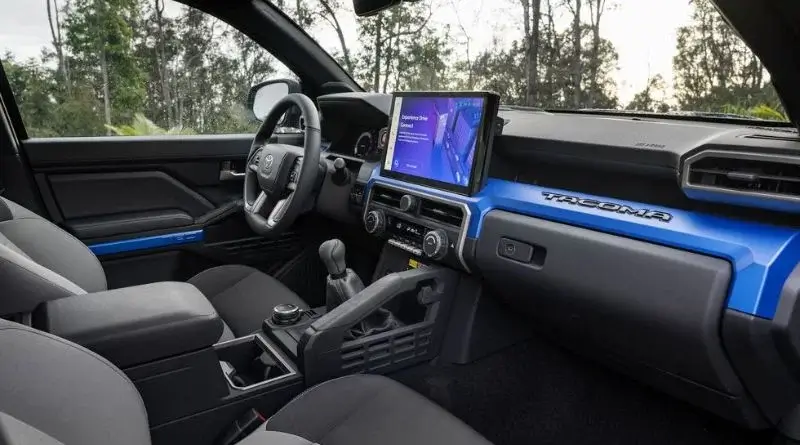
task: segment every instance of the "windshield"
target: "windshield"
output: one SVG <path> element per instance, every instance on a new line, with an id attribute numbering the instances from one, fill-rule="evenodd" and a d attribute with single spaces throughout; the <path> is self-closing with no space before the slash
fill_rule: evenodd
<path id="1" fill-rule="evenodd" d="M 554 110 L 600 110 L 680 114 L 707 118 L 732 117 L 786 121 L 785 113 L 762 64 L 728 26 L 709 0 L 424 0 L 402 4 L 369 18 L 356 18 L 350 0 L 271 0 L 334 57 L 365 90 L 377 92 L 420 90 L 490 90 L 500 94 L 502 104 Z M 0 59 L 27 132 L 31 137 L 175 134 L 222 134 L 254 132 L 257 125 L 243 102 L 252 86 L 263 81 L 297 76 L 270 53 L 230 25 L 206 13 L 173 0 L 47 0 L 40 2 L 0 1 Z"/>
<path id="2" fill-rule="evenodd" d="M 366 90 L 378 92 L 401 90 L 493 90 L 501 95 L 503 104 L 567 110 L 591 109 L 788 120 L 763 65 L 723 19 L 709 0 L 498 0 L 425 0 L 400 5 L 372 17 L 357 19 L 348 0 L 277 0 L 273 2 L 315 38 Z"/>

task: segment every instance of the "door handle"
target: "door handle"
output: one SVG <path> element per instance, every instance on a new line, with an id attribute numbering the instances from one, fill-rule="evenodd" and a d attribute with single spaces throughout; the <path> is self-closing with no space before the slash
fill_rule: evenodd
<path id="1" fill-rule="evenodd" d="M 245 176 L 245 172 L 240 172 L 235 170 L 234 163 L 233 161 L 224 161 L 222 163 L 219 175 L 219 181 L 230 181 L 234 180 L 241 179 Z"/>
<path id="2" fill-rule="evenodd" d="M 228 181 L 240 179 L 244 177 L 246 173 L 244 172 L 239 172 L 232 170 L 226 169 L 220 171 L 219 180 L 222 181 Z"/>

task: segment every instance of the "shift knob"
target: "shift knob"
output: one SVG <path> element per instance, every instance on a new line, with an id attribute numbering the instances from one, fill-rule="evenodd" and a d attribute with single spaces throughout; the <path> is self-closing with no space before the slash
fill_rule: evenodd
<path id="1" fill-rule="evenodd" d="M 347 269 L 345 258 L 345 244 L 341 241 L 337 239 L 332 239 L 321 243 L 319 250 L 319 255 L 321 260 L 325 265 L 329 274 L 335 278 L 344 275 Z"/>

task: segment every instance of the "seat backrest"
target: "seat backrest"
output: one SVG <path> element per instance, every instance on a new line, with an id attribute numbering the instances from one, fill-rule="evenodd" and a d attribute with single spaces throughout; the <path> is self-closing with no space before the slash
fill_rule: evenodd
<path id="1" fill-rule="evenodd" d="M 82 347 L 63 339 L 25 326 L 0 319 L 0 443 L 20 444 L 39 443 L 47 445 L 71 444 L 92 445 L 148 445 L 150 440 L 146 411 L 139 393 L 133 384 L 121 371 L 108 361 Z"/>
<path id="2" fill-rule="evenodd" d="M 0 315 L 31 311 L 41 302 L 72 295 L 106 290 L 107 286 L 105 274 L 97 258 L 82 242 L 50 222 L 17 204 L 0 196 L 0 289 Z"/>

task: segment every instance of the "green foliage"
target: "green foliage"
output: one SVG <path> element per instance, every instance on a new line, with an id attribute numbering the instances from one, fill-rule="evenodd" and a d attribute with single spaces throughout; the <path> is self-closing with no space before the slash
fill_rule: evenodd
<path id="1" fill-rule="evenodd" d="M 671 109 L 667 102 L 666 83 L 661 75 L 656 75 L 649 79 L 645 88 L 636 94 L 626 107 L 627 110 L 655 112 L 667 112 Z"/>
<path id="2" fill-rule="evenodd" d="M 676 54 L 673 60 L 676 96 L 679 108 L 684 110 L 733 113 L 748 116 L 767 116 L 771 119 L 784 119 L 782 108 L 763 66 L 758 59 L 733 31 L 714 7 L 710 0 L 694 0 L 694 10 L 689 24 L 678 29 Z"/>
<path id="3" fill-rule="evenodd" d="M 138 113 L 134 115 L 133 122 L 129 125 L 114 126 L 110 125 L 104 126 L 114 134 L 118 136 L 133 136 L 156 135 L 189 135 L 196 134 L 191 128 L 174 127 L 167 130 L 163 129 L 141 114 Z"/>
<path id="4" fill-rule="evenodd" d="M 253 132 L 257 126 L 243 104 L 250 86 L 277 74 L 277 62 L 269 53 L 243 34 L 200 11 L 181 5 L 178 14 L 165 15 L 165 0 L 72 0 L 61 4 L 58 10 L 62 19 L 55 29 L 64 36 L 61 44 L 45 51 L 41 60 L 17 61 L 11 53 L 0 57 L 10 80 L 29 135 L 33 137 L 147 134 L 209 134 Z M 130 122 L 126 125 L 112 125 L 117 122 Z"/>
<path id="5" fill-rule="evenodd" d="M 473 62 L 472 70 L 476 79 L 475 86 L 480 89 L 498 92 L 507 104 L 524 105 L 526 92 L 525 71 L 525 54 L 520 42 L 514 41 L 508 50 L 487 51 L 481 52 Z"/>
<path id="6" fill-rule="evenodd" d="M 766 104 L 760 104 L 748 110 L 748 114 L 759 119 L 772 120 L 784 121 L 788 120 L 787 116 L 780 111 L 773 108 Z"/>
<path id="7" fill-rule="evenodd" d="M 525 68 L 526 56 L 523 40 L 514 41 L 508 49 L 499 49 L 495 47 L 481 52 L 473 62 L 472 69 L 476 79 L 475 88 L 491 90 L 500 93 L 504 103 L 516 105 L 531 105 L 543 108 L 572 108 L 570 100 L 574 95 L 575 88 L 570 79 L 570 68 L 573 58 L 573 46 L 570 30 L 557 33 L 542 32 L 542 46 L 539 51 L 538 82 L 532 87 L 527 84 Z M 616 85 L 612 77 L 618 63 L 618 55 L 612 43 L 605 39 L 600 39 L 597 53 L 593 54 L 590 36 L 590 29 L 584 26 L 581 50 L 581 60 L 584 67 L 596 62 L 598 68 L 594 79 L 588 76 L 583 77 L 580 87 L 583 93 L 582 107 L 609 109 L 618 108 L 619 102 L 616 93 Z M 527 103 L 526 94 L 529 88 L 534 88 L 536 103 Z"/>
<path id="8" fill-rule="evenodd" d="M 435 29 L 428 26 L 432 11 L 432 2 L 426 1 L 386 10 L 372 17 L 359 19 L 358 24 L 358 36 L 364 47 L 356 63 L 356 74 L 366 88 L 378 92 L 389 92 L 399 89 L 444 89 L 447 82 L 447 60 L 451 50 L 447 30 Z"/>
<path id="9" fill-rule="evenodd" d="M 140 109 L 144 101 L 147 78 L 134 57 L 134 32 L 131 25 L 136 22 L 139 12 L 139 0 L 74 0 L 65 18 L 65 43 L 70 55 L 69 64 L 73 79 L 80 79 L 84 82 L 81 86 L 89 89 L 100 99 L 105 123 L 119 119 L 130 119 L 135 111 Z"/>
<path id="10" fill-rule="evenodd" d="M 786 121 L 788 118 L 781 111 L 777 110 L 766 104 L 760 104 L 749 108 L 730 104 L 726 104 L 721 107 L 721 112 L 725 113 L 766 120 Z"/>
<path id="11" fill-rule="evenodd" d="M 412 2 L 357 21 L 358 45 L 348 44 L 342 18 L 353 12 L 347 9 L 348 0 L 277 0 L 273 2 L 310 33 L 320 29 L 334 30 L 339 49 L 333 54 L 367 90 L 386 92 L 397 90 L 491 90 L 500 93 L 504 103 L 549 108 L 622 108 L 649 112 L 700 111 L 731 113 L 760 119 L 787 120 L 780 102 L 761 63 L 718 14 L 710 0 L 692 0 L 693 10 L 689 23 L 678 29 L 672 89 L 660 75 L 653 76 L 628 104 L 620 104 L 615 79 L 619 57 L 613 43 L 601 37 L 601 12 L 614 7 L 614 0 L 504 0 L 510 16 L 522 21 L 519 39 L 499 39 L 488 48 L 475 48 L 468 22 L 451 28 L 431 18 L 437 8 L 448 7 L 439 0 Z M 16 60 L 11 53 L 0 56 L 29 134 L 34 137 L 117 135 L 252 133 L 258 126 L 243 104 L 249 88 L 260 81 L 292 74 L 270 54 L 242 33 L 201 11 L 166 0 L 56 0 L 59 20 L 48 14 L 53 34 L 52 47 L 44 48 L 40 59 Z"/>

